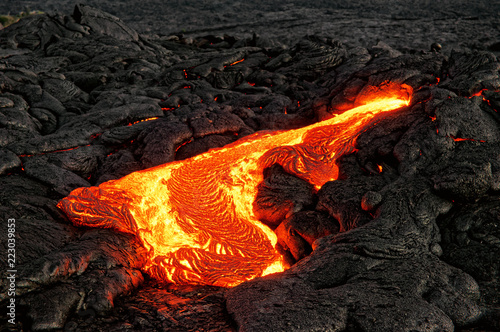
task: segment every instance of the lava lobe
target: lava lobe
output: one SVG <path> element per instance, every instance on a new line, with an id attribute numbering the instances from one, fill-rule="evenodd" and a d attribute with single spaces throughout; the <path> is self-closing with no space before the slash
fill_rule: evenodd
<path id="1" fill-rule="evenodd" d="M 396 110 L 408 104 L 411 93 L 411 87 L 387 83 L 358 99 L 361 105 L 329 119 L 298 129 L 274 132 L 259 132 L 241 139 L 231 144 L 182 161 L 177 161 L 132 173 L 120 179 L 106 182 L 97 187 L 78 188 L 57 204 L 65 212 L 75 225 L 108 228 L 136 235 L 149 251 L 147 262 L 143 269 L 154 278 L 179 283 L 201 284 L 231 287 L 256 277 L 284 270 L 283 259 L 275 248 L 277 240 L 275 233 L 255 217 L 252 205 L 257 193 L 257 186 L 263 181 L 263 169 L 277 163 L 281 165 L 285 171 L 309 182 L 317 189 L 327 182 L 335 180 L 338 175 L 338 169 L 334 161 L 343 154 L 353 150 L 356 137 L 370 125 L 377 114 Z"/>

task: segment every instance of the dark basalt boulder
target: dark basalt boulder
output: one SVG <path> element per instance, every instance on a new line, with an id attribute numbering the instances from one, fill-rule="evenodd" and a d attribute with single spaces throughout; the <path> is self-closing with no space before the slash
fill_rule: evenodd
<path id="1" fill-rule="evenodd" d="M 229 136 L 219 135 L 214 134 L 199 138 L 186 141 L 186 144 L 180 146 L 177 150 L 175 156 L 176 160 L 181 160 L 196 156 L 200 154 L 208 151 L 213 148 L 217 148 L 222 147 L 228 144 L 233 142 L 238 137 L 233 135 Z"/>
<path id="2" fill-rule="evenodd" d="M 274 229 L 286 218 L 290 217 L 293 213 L 297 212 L 313 204 L 313 186 L 306 181 L 289 174 L 278 164 L 275 164 L 264 171 L 264 181 L 256 187 L 258 191 L 253 206 L 253 211 L 258 220 Z"/>
<path id="3" fill-rule="evenodd" d="M 326 212 L 340 222 L 340 231 L 346 231 L 360 226 L 365 224 L 373 218 L 362 208 L 362 199 L 367 192 L 378 191 L 382 189 L 385 185 L 384 179 L 380 177 L 373 177 L 368 180 L 361 178 L 345 180 L 339 180 L 325 184 L 318 193 L 319 202 L 316 208 L 320 211 Z"/>
<path id="4" fill-rule="evenodd" d="M 68 195 L 73 190 L 79 187 L 89 187 L 90 183 L 68 170 L 57 166 L 47 161 L 47 157 L 43 156 L 41 157 L 31 158 L 24 163 L 25 172 L 28 176 L 36 179 L 50 186 L 58 193 L 62 195 Z"/>
<path id="5" fill-rule="evenodd" d="M 141 155 L 141 163 L 146 168 L 173 161 L 175 157 L 175 151 L 178 146 L 192 137 L 192 132 L 186 124 L 178 122 L 162 120 L 155 123 L 153 127 L 145 130 L 138 136 L 138 141 L 142 142 L 141 147 L 136 150 L 136 154 Z"/>
<path id="6" fill-rule="evenodd" d="M 300 211 L 287 218 L 277 227 L 275 231 L 278 238 L 278 245 L 288 263 L 292 264 L 304 258 L 312 252 L 312 246 L 315 240 L 331 234 L 337 234 L 340 230 L 339 223 L 334 219 L 325 214 L 314 211 Z"/>
<path id="7" fill-rule="evenodd" d="M 72 17 L 66 17 L 66 24 L 69 29 L 78 31 L 85 34 L 87 33 L 91 33 L 110 36 L 119 40 L 138 41 L 139 35 L 132 29 L 127 26 L 118 18 L 108 13 L 106 13 L 90 6 L 80 4 L 75 6 L 75 7 Z"/>
<path id="8" fill-rule="evenodd" d="M 12 170 L 21 166 L 21 161 L 17 155 L 11 151 L 6 149 L 0 149 L 0 175 L 5 174 Z"/>

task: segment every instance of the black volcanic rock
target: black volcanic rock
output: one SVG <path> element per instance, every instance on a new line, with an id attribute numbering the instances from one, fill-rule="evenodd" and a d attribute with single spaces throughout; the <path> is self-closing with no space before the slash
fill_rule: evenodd
<path id="1" fill-rule="evenodd" d="M 0 174 L 4 174 L 16 168 L 21 166 L 21 161 L 18 156 L 11 151 L 4 149 L 0 149 Z"/>
<path id="2" fill-rule="evenodd" d="M 127 26 L 118 18 L 110 14 L 104 12 L 92 7 L 79 4 L 81 5 L 76 5 L 72 17 L 65 17 L 66 27 L 70 30 L 77 31 L 87 35 L 89 33 L 107 35 L 120 40 L 137 41 L 139 37 L 135 31 Z"/>
<path id="3" fill-rule="evenodd" d="M 46 14 L 27 17 L 0 32 L 0 220 L 16 219 L 18 327 L 22 330 L 232 330 L 437 331 L 498 329 L 499 314 L 498 251 L 498 199 L 500 188 L 500 124 L 499 61 L 493 53 L 470 49 L 460 41 L 461 49 L 450 53 L 448 45 L 438 40 L 444 48 L 430 50 L 427 38 L 424 51 L 381 41 L 371 48 L 365 37 L 354 40 L 355 27 L 342 27 L 341 42 L 326 36 L 310 35 L 314 20 L 304 25 L 301 18 L 316 13 L 319 20 L 334 15 L 312 9 L 304 12 L 279 4 L 290 17 L 283 19 L 275 12 L 258 20 L 276 19 L 283 24 L 303 26 L 308 35 L 300 38 L 293 34 L 291 46 L 268 35 L 221 36 L 218 30 L 173 36 L 139 34 L 114 16 L 86 5 L 77 5 L 72 15 Z M 272 166 L 259 188 L 254 212 L 274 228 L 291 268 L 284 272 L 252 280 L 230 289 L 162 284 L 143 275 L 145 249 L 134 237 L 110 231 L 73 227 L 55 204 L 73 189 L 98 184 L 150 167 L 197 155 L 260 130 L 282 130 L 300 127 L 331 117 L 357 104 L 374 86 L 389 81 L 406 84 L 415 90 L 409 106 L 379 118 L 362 132 L 354 143 L 354 152 L 338 158 L 339 180 L 326 183 L 316 194 L 310 184 L 284 172 L 279 166 Z M 405 26 L 418 45 L 427 33 L 400 18 L 413 15 L 401 8 L 384 29 L 395 29 L 394 20 Z M 8 301 L 6 277 L 0 282 L 0 304 Z M 377 23 L 358 18 L 368 24 L 363 31 L 379 31 Z M 225 17 L 215 14 L 198 20 L 219 19 L 222 25 Z M 216 14 L 219 10 L 214 4 L 204 4 Z M 7 251 L 5 234 L 1 246 Z M 0 255 L 4 267 L 8 256 Z"/>
<path id="4" fill-rule="evenodd" d="M 37 158 L 33 157 L 26 161 L 24 164 L 26 175 L 42 182 L 48 185 L 61 195 L 68 195 L 73 190 L 79 187 L 87 187 L 91 184 L 74 173 L 64 168 L 59 167 L 49 162 L 44 157 Z"/>
<path id="5" fill-rule="evenodd" d="M 482 98 L 475 98 L 471 100 L 464 98 L 457 98 L 444 101 L 436 107 L 435 111 L 437 126 L 440 135 L 444 135 L 454 138 L 472 139 L 478 141 L 487 141 L 492 143 L 500 141 L 500 130 L 493 116 L 481 109 Z"/>
<path id="6" fill-rule="evenodd" d="M 193 131 L 193 137 L 196 138 L 214 134 L 220 134 L 228 132 L 239 132 L 245 125 L 243 121 L 238 117 L 226 111 L 211 111 L 213 112 L 208 112 L 203 116 L 201 112 L 189 119 L 189 124 Z"/>
<path id="7" fill-rule="evenodd" d="M 141 155 L 141 163 L 146 167 L 156 166 L 174 160 L 175 150 L 180 144 L 192 137 L 192 132 L 186 124 L 178 122 L 161 120 L 154 124 L 153 128 L 149 128 L 145 130 L 139 135 L 138 140 L 143 143 L 137 152 Z"/>
<path id="8" fill-rule="evenodd" d="M 367 331 L 394 331 L 426 329 L 440 331 L 454 331 L 452 320 L 463 324 L 470 320 L 478 319 L 480 312 L 479 308 L 473 304 L 479 295 L 476 283 L 467 275 L 442 263 L 436 257 L 425 257 L 383 261 L 364 258 L 348 252 L 347 248 L 334 254 L 336 263 L 330 266 L 324 263 L 308 261 L 310 267 L 314 267 L 310 272 L 332 274 L 330 285 L 319 285 L 303 279 L 307 274 L 301 273 L 295 276 L 296 269 L 292 269 L 283 277 L 278 280 L 272 276 L 250 281 L 227 292 L 227 303 L 229 312 L 234 316 L 238 325 L 243 331 L 276 330 L 302 331 L 307 330 L 323 330 L 342 331 L 346 330 Z M 449 285 L 442 280 L 453 279 L 455 284 Z M 354 272 L 355 276 L 349 273 L 346 275 L 347 270 Z M 330 256 L 322 250 L 322 256 Z M 272 293 L 272 297 L 260 296 Z"/>
<path id="9" fill-rule="evenodd" d="M 214 148 L 223 147 L 223 146 L 233 142 L 236 138 L 232 135 L 230 136 L 218 135 L 207 135 L 209 136 L 199 138 L 194 140 L 187 141 L 187 144 L 183 145 L 179 147 L 176 153 L 176 160 L 181 160 L 196 156 L 202 153 L 206 152 L 210 149 Z"/>
<path id="10" fill-rule="evenodd" d="M 42 331 L 54 329 L 59 329 L 63 328 L 71 312 L 70 308 L 76 308 L 79 302 L 82 298 L 80 293 L 72 285 L 66 284 L 59 284 L 42 293 L 36 293 L 30 294 L 23 299 L 20 306 L 27 308 L 27 315 L 35 322 L 31 327 L 33 331 Z M 40 306 L 40 302 L 44 304 L 38 309 L 33 309 Z"/>
<path id="11" fill-rule="evenodd" d="M 278 164 L 275 164 L 264 171 L 264 181 L 256 187 L 258 191 L 253 206 L 253 211 L 258 220 L 274 229 L 286 218 L 290 217 L 294 213 L 300 211 L 313 203 L 313 186 L 306 181 L 289 174 Z"/>
<path id="12" fill-rule="evenodd" d="M 463 52 L 465 53 L 452 52 L 449 61 L 448 73 L 450 80 L 443 83 L 443 87 L 455 92 L 460 95 L 469 96 L 483 89 L 487 89 L 496 90 L 500 85 L 500 81 L 498 78 L 498 71 L 500 67 L 495 56 L 488 52 L 477 52 Z"/>
<path id="13" fill-rule="evenodd" d="M 311 302 L 311 308 L 316 308 L 327 299 L 336 305 L 339 312 L 347 311 L 336 325 L 338 330 L 343 330 L 350 324 L 363 331 L 375 330 L 396 331 L 420 328 L 448 331 L 452 331 L 454 324 L 463 325 L 476 320 L 481 316 L 481 308 L 475 303 L 479 297 L 479 288 L 476 282 L 467 274 L 442 262 L 437 256 L 438 228 L 434 220 L 440 214 L 446 213 L 451 207 L 450 203 L 435 196 L 428 181 L 416 180 L 408 192 L 407 179 L 398 181 L 384 188 L 384 200 L 374 221 L 351 231 L 325 237 L 315 242 L 313 253 L 282 274 L 250 281 L 227 292 L 228 309 L 234 316 L 238 324 L 248 330 L 258 330 L 267 325 L 282 329 L 291 324 L 294 330 L 322 328 L 324 322 L 323 317 L 314 319 L 308 318 L 312 311 L 302 309 L 291 318 L 287 316 L 282 320 L 273 319 L 287 308 L 286 303 L 293 302 L 287 294 L 295 294 L 301 289 L 308 289 L 302 301 Z M 273 283 L 272 291 L 266 287 Z M 449 284 L 445 280 L 455 280 Z"/>
<path id="14" fill-rule="evenodd" d="M 381 190 L 385 185 L 384 179 L 380 177 L 371 177 L 368 181 L 364 178 L 359 179 L 339 180 L 325 184 L 318 193 L 319 200 L 317 209 L 328 213 L 340 222 L 340 231 L 346 231 L 362 225 L 372 219 L 369 214 L 362 210 L 362 199 L 367 192 Z"/>
<path id="15" fill-rule="evenodd" d="M 277 235 L 279 248 L 283 251 L 284 257 L 293 263 L 305 257 L 311 253 L 314 241 L 325 236 L 338 233 L 340 229 L 338 222 L 334 219 L 324 214 L 314 211 L 300 211 L 287 218 L 279 225 L 275 231 Z M 293 260 L 288 256 L 292 254 Z"/>

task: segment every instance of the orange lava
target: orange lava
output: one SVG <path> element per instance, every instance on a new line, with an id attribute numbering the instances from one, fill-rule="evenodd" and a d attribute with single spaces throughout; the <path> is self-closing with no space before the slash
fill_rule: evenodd
<path id="1" fill-rule="evenodd" d="M 228 65 L 231 66 L 235 65 L 244 61 L 246 59 L 240 59 L 242 60 L 238 60 Z"/>
<path id="2" fill-rule="evenodd" d="M 263 181 L 263 169 L 275 163 L 281 164 L 286 171 L 308 181 L 317 188 L 338 177 L 338 168 L 335 163 L 336 159 L 343 154 L 353 150 L 354 143 L 359 133 L 366 129 L 377 114 L 398 109 L 408 104 L 411 93 L 411 87 L 386 83 L 383 90 L 377 88 L 357 100 L 363 104 L 327 120 L 299 129 L 274 132 L 258 132 L 224 147 L 215 149 L 189 159 L 173 162 L 130 174 L 120 179 L 103 183 L 98 187 L 78 188 L 57 204 L 66 213 L 75 225 L 110 228 L 136 235 L 149 251 L 147 263 L 143 269 L 154 278 L 179 283 L 201 284 L 231 287 L 253 278 L 284 270 L 282 258 L 275 248 L 277 240 L 275 233 L 256 219 L 252 206 L 257 193 L 257 185 Z"/>
<path id="3" fill-rule="evenodd" d="M 448 136 L 453 139 L 453 140 L 457 142 L 466 141 L 473 141 L 483 143 L 487 141 L 481 140 L 477 140 L 470 138 L 464 138 L 456 137 L 452 135 Z"/>

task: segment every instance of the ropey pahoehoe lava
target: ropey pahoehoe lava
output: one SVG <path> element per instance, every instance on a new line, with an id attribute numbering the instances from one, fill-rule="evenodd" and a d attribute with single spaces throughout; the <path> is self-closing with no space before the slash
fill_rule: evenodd
<path id="1" fill-rule="evenodd" d="M 68 216 L 75 225 L 108 228 L 136 235 L 148 250 L 148 258 L 144 270 L 154 278 L 179 283 L 203 284 L 230 287 L 253 278 L 284 270 L 282 258 L 275 248 L 277 240 L 275 233 L 255 217 L 252 204 L 257 193 L 257 185 L 263 181 L 263 170 L 278 162 L 287 172 L 308 181 L 318 189 L 324 184 L 337 178 L 338 169 L 334 161 L 343 154 L 353 150 L 356 137 L 371 124 L 376 114 L 392 111 L 408 105 L 412 92 L 410 86 L 386 83 L 378 87 L 374 87 L 357 100 L 358 106 L 326 120 L 298 129 L 274 132 L 258 132 L 224 147 L 215 149 L 189 159 L 169 163 L 129 174 L 121 179 L 106 182 L 96 187 L 78 188 L 57 204 Z"/>

